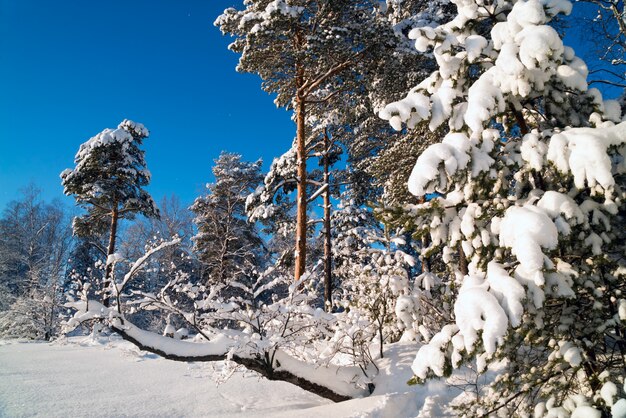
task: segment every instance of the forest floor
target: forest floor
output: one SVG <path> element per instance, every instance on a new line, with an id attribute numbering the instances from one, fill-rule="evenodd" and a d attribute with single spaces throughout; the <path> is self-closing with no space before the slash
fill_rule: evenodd
<path id="1" fill-rule="evenodd" d="M 442 416 L 441 407 L 462 392 L 439 381 L 434 381 L 424 386 L 409 386 L 405 383 L 411 376 L 410 366 L 416 351 L 416 344 L 396 344 L 388 347 L 385 359 L 378 360 L 380 372 L 375 382 L 377 386 L 371 397 L 339 403 L 334 403 L 287 383 L 268 380 L 251 371 L 238 370 L 225 380 L 223 362 L 205 363 L 185 363 L 166 360 L 156 355 L 140 351 L 130 343 L 114 337 L 95 341 L 89 337 L 74 337 L 51 343 L 0 341 L 0 417 L 247 417 L 391 417 Z"/>

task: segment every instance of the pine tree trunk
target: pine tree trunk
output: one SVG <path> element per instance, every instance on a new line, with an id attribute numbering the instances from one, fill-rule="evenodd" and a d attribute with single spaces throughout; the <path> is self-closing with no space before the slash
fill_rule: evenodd
<path id="1" fill-rule="evenodd" d="M 109 242 L 107 250 L 107 259 L 106 264 L 105 275 L 102 290 L 102 302 L 105 307 L 109 307 L 109 295 L 107 294 L 108 288 L 109 288 L 113 270 L 113 264 L 109 262 L 109 257 L 115 252 L 116 234 L 119 215 L 117 205 L 115 202 L 111 215 L 111 219 L 110 232 Z"/>
<path id="2" fill-rule="evenodd" d="M 306 162 L 307 158 L 306 151 L 306 135 L 305 128 L 306 106 L 306 98 L 302 89 L 304 85 L 304 69 L 301 63 L 296 63 L 296 118 L 297 130 L 296 134 L 297 150 L 297 205 L 296 228 L 295 265 L 294 280 L 298 281 L 305 271 L 306 266 L 307 236 L 307 198 L 306 194 L 307 176 Z M 301 48 L 302 39 L 298 31 L 294 41 L 296 50 Z"/>
<path id="3" fill-rule="evenodd" d="M 295 269 L 294 277 L 297 282 L 304 272 L 306 264 L 307 217 L 306 174 L 307 176 L 306 163 L 305 130 L 305 100 L 298 97 L 296 106 L 297 132 L 297 175 L 298 179 L 297 188 L 297 206 L 296 229 L 296 246 Z"/>
<path id="4" fill-rule="evenodd" d="M 324 184 L 326 188 L 323 196 L 324 214 L 324 229 L 325 233 L 324 252 L 324 300 L 325 310 L 332 313 L 332 268 L 331 215 L 330 192 L 330 188 L 329 159 L 328 154 L 330 150 L 330 143 L 327 132 L 325 133 L 324 140 L 324 152 L 323 156 L 324 174 Z"/>
<path id="5" fill-rule="evenodd" d="M 420 258 L 421 268 L 421 273 L 426 273 L 431 271 L 430 260 L 430 259 L 424 256 L 420 250 L 419 260 Z M 428 235 L 425 235 L 422 240 L 422 250 L 428 247 L 429 243 L 429 239 Z"/>

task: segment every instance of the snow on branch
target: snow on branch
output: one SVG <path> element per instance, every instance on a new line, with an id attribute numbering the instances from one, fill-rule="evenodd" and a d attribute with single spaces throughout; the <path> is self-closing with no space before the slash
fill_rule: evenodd
<path id="1" fill-rule="evenodd" d="M 107 322 L 110 327 L 123 338 L 143 350 L 157 354 L 167 359 L 182 361 L 212 361 L 229 360 L 255 371 L 271 380 L 282 380 L 293 384 L 334 401 L 342 401 L 367 395 L 369 391 L 354 384 L 359 380 L 361 372 L 357 366 L 320 366 L 297 359 L 281 349 L 277 349 L 269 356 L 255 350 L 249 344 L 241 343 L 251 337 L 244 331 L 232 331 L 214 334 L 210 341 L 194 342 L 176 340 L 143 330 L 134 325 L 113 309 L 106 308 L 96 300 L 66 303 L 66 307 L 78 310 L 66 324 L 66 332 L 88 320 L 99 319 Z M 272 357 L 272 364 L 267 364 L 266 359 Z"/>
<path id="2" fill-rule="evenodd" d="M 125 276 L 121 284 L 116 289 L 118 293 L 121 293 L 127 284 L 141 268 L 146 261 L 154 254 L 160 251 L 165 248 L 177 245 L 181 242 L 180 238 L 176 237 L 169 241 L 162 242 L 161 244 L 147 251 L 143 256 L 136 260 L 128 272 Z"/>

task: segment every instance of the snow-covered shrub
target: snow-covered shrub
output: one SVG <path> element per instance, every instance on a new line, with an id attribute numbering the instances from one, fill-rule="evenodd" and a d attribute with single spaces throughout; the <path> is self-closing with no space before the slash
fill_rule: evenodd
<path id="1" fill-rule="evenodd" d="M 52 288 L 47 291 L 32 291 L 27 294 L 17 297 L 7 310 L 0 312 L 0 338 L 22 338 L 34 340 L 49 340 L 58 333 L 59 325 L 57 296 Z"/>
<path id="2" fill-rule="evenodd" d="M 378 357 L 384 357 L 384 344 L 398 341 L 405 326 L 396 317 L 396 306 L 398 300 L 410 298 L 411 289 L 408 272 L 412 264 L 416 262 L 411 256 L 398 249 L 398 245 L 404 242 L 400 236 L 389 237 L 375 218 L 372 211 L 359 207 L 352 201 L 344 201 L 334 215 L 333 222 L 333 251 L 335 266 L 334 273 L 339 279 L 340 296 L 336 302 L 339 310 L 346 310 L 350 314 L 339 316 L 338 321 L 346 321 L 337 328 L 338 335 L 334 338 L 343 339 L 353 352 L 362 351 L 359 358 L 367 363 L 369 355 L 365 353 L 372 343 L 378 347 Z"/>
<path id="3" fill-rule="evenodd" d="M 304 286 L 309 278 L 306 274 L 300 282 L 294 282 L 291 276 L 275 274 L 271 269 L 253 280 L 208 286 L 188 281 L 188 276 L 180 275 L 174 278 L 158 293 L 133 292 L 116 301 L 128 300 L 124 305 L 130 304 L 134 310 L 158 309 L 170 316 L 166 327 L 158 334 L 139 329 L 126 318 L 124 307 L 106 308 L 96 301 L 79 300 L 66 304 L 76 311 L 74 317 L 65 323 L 65 332 L 70 331 L 84 321 L 96 319 L 131 338 L 142 347 L 157 351 L 162 355 L 192 360 L 196 357 L 235 360 L 226 364 L 227 368 L 242 364 L 271 378 L 285 378 L 292 375 L 329 389 L 332 396 L 357 396 L 367 393 L 369 381 L 364 375 L 361 368 L 334 364 L 339 351 L 325 341 L 333 336 L 332 328 L 337 318 L 321 309 L 312 307 L 315 296 Z M 115 287 L 121 293 L 142 263 L 137 260 L 122 280 L 116 282 Z M 193 336 L 191 342 L 176 341 L 186 333 L 172 324 L 174 317 L 183 320 Z M 188 311 L 181 301 L 186 299 L 194 302 Z M 240 292 L 223 291 L 224 286 L 236 287 Z"/>

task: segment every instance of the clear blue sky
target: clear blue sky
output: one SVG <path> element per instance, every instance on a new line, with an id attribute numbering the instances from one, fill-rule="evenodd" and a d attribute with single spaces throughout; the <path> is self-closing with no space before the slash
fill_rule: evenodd
<path id="1" fill-rule="evenodd" d="M 45 200 L 63 196 L 58 173 L 73 166 L 73 158 L 80 144 L 105 128 L 114 128 L 125 117 L 145 124 L 152 132 L 145 144 L 148 166 L 154 176 L 149 190 L 157 200 L 174 192 L 188 205 L 199 192 L 205 183 L 212 180 L 210 169 L 214 158 L 223 150 L 242 153 L 247 161 L 263 157 L 267 169 L 273 157 L 282 154 L 290 145 L 295 131 L 289 113 L 274 106 L 271 97 L 261 91 L 257 76 L 235 72 L 238 56 L 227 49 L 229 41 L 212 25 L 215 19 L 227 6 L 241 7 L 241 0 L 197 0 L 69 1 L 0 0 L 0 212 L 7 202 L 17 197 L 19 189 L 32 182 L 43 188 Z M 566 43 L 576 46 L 579 56 L 588 57 L 579 41 L 585 31 L 570 30 Z M 74 204 L 72 199 L 64 198 L 67 204 Z"/>
<path id="2" fill-rule="evenodd" d="M 153 177 L 149 190 L 157 200 L 172 193 L 179 195 L 185 203 L 190 203 L 211 177 L 212 160 L 223 150 L 240 152 L 248 161 L 263 157 L 267 168 L 273 158 L 289 148 L 295 129 L 289 113 L 274 106 L 270 96 L 261 91 L 259 77 L 235 72 L 238 56 L 227 49 L 229 42 L 213 25 L 215 19 L 227 6 L 241 7 L 238 0 L 200 0 L 66 1 L 0 0 L 0 211 L 18 195 L 18 190 L 32 181 L 44 190 L 44 198 L 63 197 L 59 174 L 65 168 L 73 167 L 73 158 L 80 144 L 105 128 L 114 128 L 124 117 L 143 123 L 152 133 L 145 143 L 147 163 Z M 74 204 L 72 198 L 63 198 L 68 205 Z"/>

